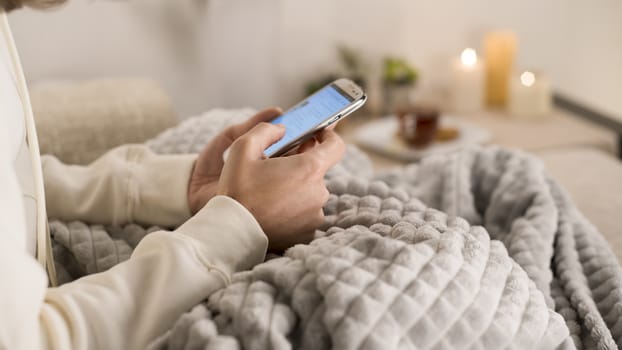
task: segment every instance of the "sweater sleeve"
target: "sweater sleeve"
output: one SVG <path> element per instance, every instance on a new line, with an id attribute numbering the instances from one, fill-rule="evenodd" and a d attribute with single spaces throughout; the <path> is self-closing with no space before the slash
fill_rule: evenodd
<path id="1" fill-rule="evenodd" d="M 130 259 L 105 272 L 88 276 L 57 288 L 46 289 L 46 276 L 33 258 L 18 249 L 5 250 L 0 244 L 0 273 L 3 277 L 3 287 L 0 291 L 0 299 L 5 306 L 0 316 L 0 348 L 21 349 L 142 349 L 172 326 L 177 318 L 214 291 L 226 285 L 232 272 L 250 268 L 264 259 L 267 246 L 267 239 L 257 222 L 243 206 L 228 197 L 219 196 L 214 198 L 197 214 L 173 232 L 161 231 L 150 234 L 141 241 Z"/>
<path id="2" fill-rule="evenodd" d="M 115 148 L 87 166 L 64 164 L 51 155 L 43 156 L 42 161 L 48 217 L 65 221 L 79 220 L 102 224 L 122 224 L 130 222 L 167 227 L 176 227 L 191 217 L 187 199 L 187 188 L 196 155 L 158 155 L 141 145 L 126 145 Z"/>

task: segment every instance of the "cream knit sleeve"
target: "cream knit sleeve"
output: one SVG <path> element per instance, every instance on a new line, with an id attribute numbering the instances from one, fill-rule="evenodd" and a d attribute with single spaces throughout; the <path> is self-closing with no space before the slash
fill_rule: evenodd
<path id="1" fill-rule="evenodd" d="M 169 227 L 178 226 L 190 217 L 187 199 L 187 188 L 196 155 L 156 155 L 146 147 L 141 145 L 125 145 L 112 150 L 87 166 L 63 164 L 54 156 L 43 156 L 42 161 L 48 217 L 65 221 L 80 220 L 91 223 L 110 224 L 123 224 L 128 222 Z"/>
<path id="2" fill-rule="evenodd" d="M 24 240 L 26 230 L 19 186 L 9 158 L 0 152 L 0 234 L 0 277 L 2 281 L 0 298 L 0 349 L 143 349 L 153 340 L 170 328 L 179 316 L 218 289 L 227 284 L 232 273 L 250 268 L 264 260 L 268 242 L 259 225 L 250 213 L 239 203 L 228 197 L 218 196 L 212 199 L 195 215 L 174 231 L 161 231 L 150 234 L 139 243 L 130 259 L 105 272 L 88 276 L 57 288 L 49 288 L 45 272 L 32 256 L 26 252 Z M 112 170 L 105 176 L 92 174 L 108 163 L 126 170 L 128 162 L 135 172 L 147 164 L 157 164 L 152 169 L 164 170 L 163 163 L 142 151 L 124 148 L 115 150 L 88 169 L 52 164 L 68 178 L 62 178 L 63 186 L 74 190 L 56 215 L 76 215 L 78 195 L 91 184 L 99 184 L 96 192 L 86 199 L 88 208 L 77 214 L 118 220 L 160 218 L 160 223 L 173 223 L 187 215 L 180 196 L 168 199 L 177 205 L 168 206 L 151 203 L 142 208 L 119 213 L 104 206 L 123 201 L 125 195 L 112 178 Z M 173 188 L 184 188 L 186 179 L 171 172 L 156 176 L 146 189 L 156 192 L 156 184 L 169 183 L 160 192 L 174 194 Z M 140 203 L 139 188 L 130 188 L 133 192 L 129 200 Z M 147 174 L 125 174 L 135 182 Z M 74 182 L 67 176 L 78 175 Z M 187 172 L 191 163 L 189 159 L 185 166 Z M 110 195 L 107 191 L 120 191 Z M 99 209 L 105 214 L 96 214 Z"/>
<path id="3" fill-rule="evenodd" d="M 0 291 L 0 349 L 143 349 L 152 341 L 171 327 L 179 316 L 218 289 L 227 284 L 232 273 L 250 268 L 264 259 L 267 246 L 267 239 L 255 219 L 242 205 L 227 197 L 218 196 L 212 199 L 203 209 L 174 232 L 161 231 L 150 234 L 139 243 L 130 259 L 105 272 L 88 276 L 57 288 L 48 289 L 45 273 L 35 260 L 9 238 L 8 232 L 0 231 L 0 275 L 4 284 Z M 16 222 L 12 227 L 1 227 L 25 234 L 23 223 Z M 17 206 L 19 197 L 15 196 Z"/>
<path id="4" fill-rule="evenodd" d="M 214 291 L 226 285 L 232 273 L 250 268 L 263 261 L 267 247 L 267 239 L 257 222 L 243 206 L 228 197 L 219 196 L 214 198 L 198 213 L 174 232 L 161 231 L 150 234 L 141 241 L 130 259 L 103 273 L 92 275 L 54 289 L 48 289 L 40 312 L 42 344 L 54 349 L 144 349 L 151 341 L 171 328 L 176 319 Z"/>

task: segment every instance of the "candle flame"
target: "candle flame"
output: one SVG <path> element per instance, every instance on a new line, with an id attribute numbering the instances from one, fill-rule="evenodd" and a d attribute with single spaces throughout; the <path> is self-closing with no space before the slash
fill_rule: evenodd
<path id="1" fill-rule="evenodd" d="M 471 48 L 467 48 L 462 51 L 461 56 L 461 60 L 462 64 L 468 67 L 470 67 L 474 66 L 477 62 L 477 54 L 475 50 Z"/>
<path id="2" fill-rule="evenodd" d="M 529 87 L 533 85 L 535 82 L 535 74 L 529 71 L 526 71 L 522 73 L 520 77 L 521 83 L 525 86 Z"/>

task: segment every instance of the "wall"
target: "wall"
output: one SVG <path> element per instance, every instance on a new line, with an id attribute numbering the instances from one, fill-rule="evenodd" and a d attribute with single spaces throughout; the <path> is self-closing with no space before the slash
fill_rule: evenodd
<path id="1" fill-rule="evenodd" d="M 512 28 L 520 36 L 519 67 L 542 69 L 551 75 L 557 90 L 605 112 L 622 116 L 621 84 L 622 78 L 622 22 L 618 18 L 622 11 L 622 0 L 604 0 L 590 2 L 575 0 L 522 1 L 496 0 L 449 1 L 367 0 L 325 0 L 303 1 L 269 0 L 150 0 L 114 1 L 70 0 L 68 5 L 57 11 L 44 13 L 25 10 L 9 15 L 28 78 L 32 82 L 54 79 L 81 79 L 105 76 L 136 75 L 150 76 L 158 79 L 172 96 L 177 110 L 185 116 L 213 107 L 289 105 L 301 97 L 304 82 L 329 70 L 337 62 L 334 46 L 343 42 L 362 50 L 372 64 L 377 64 L 384 54 L 404 55 L 422 69 L 422 87 L 442 92 L 449 60 L 467 46 L 478 47 L 483 32 L 495 28 Z"/>

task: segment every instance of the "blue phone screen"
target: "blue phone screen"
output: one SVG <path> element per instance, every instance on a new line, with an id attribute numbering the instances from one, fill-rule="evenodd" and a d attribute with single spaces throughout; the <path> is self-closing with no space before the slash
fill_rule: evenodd
<path id="1" fill-rule="evenodd" d="M 350 104 L 350 100 L 335 88 L 329 85 L 316 93 L 278 117 L 271 121 L 272 124 L 281 124 L 285 126 L 286 130 L 284 137 L 280 140 L 266 149 L 263 154 L 269 156 L 286 144 L 305 134 L 306 132 L 315 127 Z"/>

